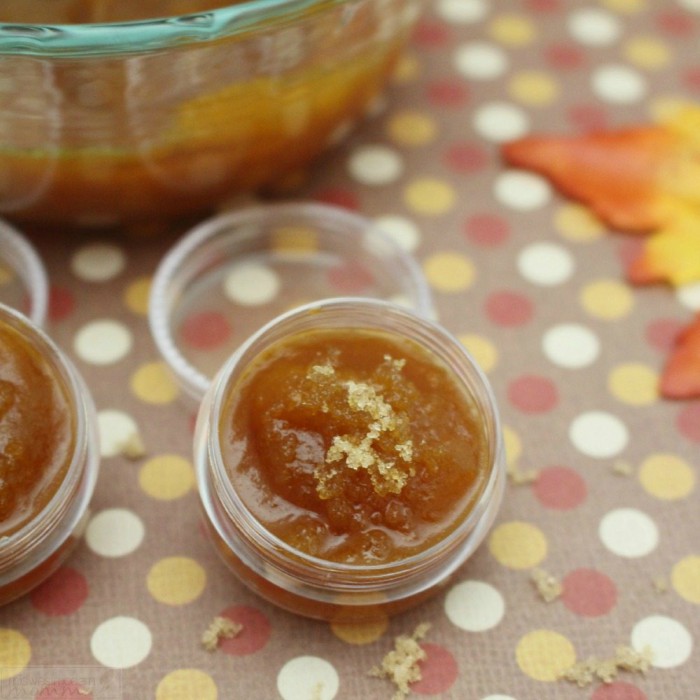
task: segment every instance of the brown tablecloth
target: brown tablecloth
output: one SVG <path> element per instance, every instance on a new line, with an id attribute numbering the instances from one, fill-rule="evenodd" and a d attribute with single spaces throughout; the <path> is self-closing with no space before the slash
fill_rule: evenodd
<path id="1" fill-rule="evenodd" d="M 433 0 L 384 98 L 348 138 L 314 167 L 310 180 L 291 197 L 337 202 L 377 219 L 419 260 L 433 290 L 441 322 L 463 340 L 487 372 L 500 404 L 511 468 L 534 479 L 511 480 L 494 530 L 449 588 L 425 605 L 382 624 L 344 629 L 283 613 L 246 590 L 225 568 L 201 532 L 191 460 L 192 411 L 180 400 L 150 338 L 145 315 L 149 280 L 175 235 L 142 227 L 115 236 L 67 233 L 31 234 L 51 274 L 52 298 L 49 331 L 76 362 L 96 398 L 102 437 L 102 466 L 85 540 L 61 571 L 32 594 L 0 610 L 0 698 L 88 697 L 168 700 L 391 698 L 392 685 L 367 674 L 393 646 L 393 638 L 429 621 L 422 680 L 411 687 L 416 696 L 479 700 L 577 699 L 606 700 L 691 700 L 700 694 L 700 402 L 668 402 L 657 397 L 656 382 L 672 337 L 700 305 L 700 288 L 631 287 L 624 281 L 623 264 L 640 240 L 609 231 L 534 175 L 507 170 L 498 158 L 499 143 L 533 131 L 577 133 L 590 127 L 650 122 L 678 99 L 696 99 L 700 90 L 700 1 L 607 0 L 578 2 L 559 0 Z M 645 676 L 624 670 L 609 684 L 594 682 L 583 689 L 556 677 L 578 659 L 611 657 L 618 645 L 651 646 L 654 664 Z M 200 647 L 200 637 L 212 618 L 224 612 L 244 625 L 242 633 L 211 654 Z M 540 566 L 562 583 L 562 595 L 547 604 L 530 581 L 531 570 Z M 129 460 L 119 446 L 137 427 L 147 454 Z"/>

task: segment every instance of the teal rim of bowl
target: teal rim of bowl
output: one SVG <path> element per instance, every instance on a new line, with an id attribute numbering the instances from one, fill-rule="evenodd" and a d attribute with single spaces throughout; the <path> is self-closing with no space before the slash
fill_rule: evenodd
<path id="1" fill-rule="evenodd" d="M 26 56 L 60 58 L 95 56 L 131 55 L 220 39 L 248 31 L 266 23 L 285 23 L 304 11 L 327 9 L 345 4 L 349 0 L 251 0 L 203 12 L 169 17 L 126 22 L 83 24 L 38 24 L 0 23 L 0 57 L 21 55 Z"/>

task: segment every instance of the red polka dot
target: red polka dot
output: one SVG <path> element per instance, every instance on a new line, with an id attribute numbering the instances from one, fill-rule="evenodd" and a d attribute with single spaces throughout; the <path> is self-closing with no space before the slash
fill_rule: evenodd
<path id="1" fill-rule="evenodd" d="M 650 346 L 662 352 L 666 353 L 672 349 L 675 345 L 679 334 L 683 327 L 683 323 L 675 319 L 656 319 L 648 324 L 645 333 L 646 339 Z"/>
<path id="2" fill-rule="evenodd" d="M 574 69 L 579 67 L 584 63 L 585 57 L 583 51 L 573 46 L 565 44 L 556 44 L 547 48 L 545 52 L 545 59 L 551 68 L 556 69 Z"/>
<path id="3" fill-rule="evenodd" d="M 60 321 L 68 317 L 73 313 L 75 306 L 75 299 L 72 292 L 67 289 L 59 287 L 51 287 L 49 297 L 48 315 L 50 320 L 54 322 Z"/>
<path id="4" fill-rule="evenodd" d="M 64 567 L 57 570 L 54 574 L 31 593 L 31 602 L 34 608 L 44 614 L 51 616 L 69 615 L 77 611 L 85 602 L 88 596 L 89 589 L 87 581 L 81 573 L 69 567 Z"/>
<path id="5" fill-rule="evenodd" d="M 227 318 L 221 313 L 213 311 L 203 311 L 192 314 L 185 319 L 180 330 L 183 342 L 193 348 L 200 350 L 210 350 L 223 344 L 231 338 L 232 328 Z"/>
<path id="6" fill-rule="evenodd" d="M 683 436 L 692 442 L 700 443 L 700 402 L 692 403 L 682 408 L 679 413 L 676 420 L 676 424 L 679 431 Z"/>
<path id="7" fill-rule="evenodd" d="M 516 292 L 504 291 L 500 291 L 489 296 L 486 302 L 486 313 L 490 320 L 497 325 L 510 327 L 521 326 L 529 322 L 532 318 L 534 311 L 532 302 L 525 296 Z"/>
<path id="8" fill-rule="evenodd" d="M 682 77 L 683 83 L 690 89 L 694 91 L 700 91 L 700 69 L 691 69 L 685 73 Z"/>
<path id="9" fill-rule="evenodd" d="M 222 639 L 219 643 L 219 649 L 225 653 L 234 656 L 250 655 L 262 649 L 268 643 L 271 633 L 271 625 L 268 619 L 262 612 L 255 608 L 240 605 L 230 607 L 221 612 L 220 615 L 229 619 L 238 624 L 242 625 L 242 630 L 232 639 Z"/>
<path id="10" fill-rule="evenodd" d="M 475 144 L 467 143 L 454 143 L 447 148 L 443 155 L 443 160 L 446 166 L 451 170 L 460 173 L 471 173 L 485 168 L 490 158 L 484 148 Z"/>
<path id="11" fill-rule="evenodd" d="M 617 681 L 607 684 L 602 684 L 596 688 L 591 696 L 591 700 L 647 700 L 647 695 L 637 687 L 625 682 Z"/>
<path id="12" fill-rule="evenodd" d="M 329 283 L 339 292 L 346 294 L 358 294 L 368 289 L 374 282 L 374 278 L 370 271 L 358 264 L 350 263 L 334 266 L 329 270 L 328 275 Z"/>
<path id="13" fill-rule="evenodd" d="M 669 10 L 661 13 L 657 16 L 656 23 L 660 30 L 674 37 L 683 37 L 688 35 L 693 32 L 694 24 L 692 17 L 682 12 Z"/>
<path id="14" fill-rule="evenodd" d="M 36 700 L 93 700 L 94 696 L 90 689 L 75 681 L 71 680 L 59 680 L 51 683 L 42 688 L 36 696 Z"/>
<path id="15" fill-rule="evenodd" d="M 433 105 L 439 107 L 458 107 L 465 104 L 469 97 L 469 92 L 467 87 L 461 82 L 455 80 L 445 79 L 430 83 L 427 87 L 427 99 Z"/>
<path id="16" fill-rule="evenodd" d="M 511 382 L 508 388 L 508 397 L 511 404 L 525 413 L 543 413 L 553 410 L 558 402 L 558 394 L 555 384 L 547 378 L 533 375 L 524 375 Z"/>
<path id="17" fill-rule="evenodd" d="M 575 105 L 568 110 L 568 118 L 572 125 L 579 129 L 580 131 L 585 132 L 600 130 L 605 128 L 607 124 L 607 116 L 605 110 L 595 105 Z"/>
<path id="18" fill-rule="evenodd" d="M 314 195 L 314 199 L 320 202 L 337 206 L 351 210 L 358 210 L 360 207 L 360 203 L 356 194 L 350 190 L 343 188 L 328 188 L 317 191 Z"/>
<path id="19" fill-rule="evenodd" d="M 570 510 L 584 502 L 587 496 L 587 486 L 585 480 L 573 469 L 560 466 L 552 466 L 544 469 L 540 472 L 533 488 L 535 496 L 544 507 L 556 510 Z"/>
<path id="20" fill-rule="evenodd" d="M 465 223 L 464 230 L 467 237 L 470 241 L 478 245 L 486 247 L 495 247 L 500 245 L 506 241 L 510 232 L 508 224 L 506 220 L 499 216 L 491 214 L 478 214 L 468 218 Z"/>
<path id="21" fill-rule="evenodd" d="M 588 617 L 597 617 L 607 614 L 615 606 L 617 599 L 617 590 L 615 584 L 608 576 L 594 569 L 581 568 L 570 572 L 563 580 L 562 602 L 571 611 L 581 616 Z"/>
<path id="22" fill-rule="evenodd" d="M 411 691 L 418 694 L 435 695 L 448 691 L 456 681 L 459 672 L 456 660 L 448 650 L 441 646 L 429 643 L 420 644 L 427 656 L 420 664 L 422 679 L 410 685 Z"/>
<path id="23" fill-rule="evenodd" d="M 437 48 L 447 43 L 451 37 L 451 32 L 448 26 L 440 22 L 428 20 L 424 20 L 418 24 L 414 32 L 413 40 L 417 44 L 426 48 Z"/>

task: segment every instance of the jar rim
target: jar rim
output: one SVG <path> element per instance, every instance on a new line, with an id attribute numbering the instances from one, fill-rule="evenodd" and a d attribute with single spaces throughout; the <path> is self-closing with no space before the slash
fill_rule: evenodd
<path id="1" fill-rule="evenodd" d="M 492 389 L 484 373 L 463 345 L 447 330 L 437 323 L 400 306 L 383 300 L 354 297 L 340 297 L 332 299 L 316 301 L 293 309 L 275 318 L 252 335 L 229 359 L 221 369 L 211 389 L 212 397 L 208 418 L 210 426 L 207 451 L 215 489 L 229 515 L 235 512 L 237 524 L 245 524 L 257 543 L 276 555 L 275 563 L 288 562 L 341 577 L 346 574 L 353 583 L 362 578 L 375 580 L 395 576 L 398 570 L 408 568 L 417 571 L 430 566 L 434 560 L 447 552 L 452 552 L 478 525 L 488 505 L 494 497 L 500 498 L 505 469 L 504 445 L 502 441 L 500 416 Z M 477 386 L 466 386 L 479 407 L 488 410 L 488 443 L 491 451 L 489 473 L 466 516 L 447 536 L 420 552 L 399 560 L 380 564 L 363 565 L 334 562 L 307 554 L 291 546 L 265 528 L 257 521 L 236 492 L 227 476 L 221 451 L 218 447 L 218 428 L 231 373 L 260 338 L 306 314 L 318 318 L 319 312 L 337 316 L 339 310 L 357 310 L 357 308 L 377 311 L 377 319 L 385 319 L 388 314 L 416 324 L 424 331 L 436 334 L 442 344 L 435 347 L 457 351 L 473 375 L 472 380 Z M 366 322 L 353 327 L 378 330 L 382 327 Z M 443 362 L 446 358 L 433 347 L 429 350 Z M 452 369 L 459 380 L 465 379 Z M 347 322 L 336 327 L 349 327 Z M 474 388 L 479 389 L 480 395 L 476 395 Z"/>
<path id="2" fill-rule="evenodd" d="M 75 415 L 75 447 L 64 477 L 54 494 L 39 512 L 17 530 L 8 535 L 0 537 L 0 572 L 7 556 L 13 558 L 41 546 L 70 504 L 70 498 L 80 483 L 89 449 L 88 407 L 84 398 L 86 390 L 76 372 L 55 343 L 45 331 L 31 323 L 25 316 L 10 307 L 0 304 L 0 321 L 7 323 L 30 340 L 34 344 L 38 343 L 46 354 L 49 363 L 64 385 Z M 85 500 L 89 499 L 96 480 L 96 470 L 92 470 L 86 490 Z"/>
<path id="3" fill-rule="evenodd" d="M 184 44 L 197 44 L 240 35 L 266 24 L 272 26 L 285 24 L 305 11 L 317 12 L 346 4 L 351 0 L 246 0 L 207 11 L 133 21 L 86 24 L 60 24 L 0 23 L 0 55 L 25 55 L 61 58 L 94 55 L 126 55 L 180 47 Z"/>

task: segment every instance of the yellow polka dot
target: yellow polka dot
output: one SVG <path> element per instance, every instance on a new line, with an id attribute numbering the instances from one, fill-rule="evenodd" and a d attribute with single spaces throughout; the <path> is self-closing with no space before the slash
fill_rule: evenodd
<path id="1" fill-rule="evenodd" d="M 145 364 L 138 368 L 131 378 L 131 387 L 134 394 L 143 401 L 150 404 L 164 404 L 172 402 L 177 398 L 179 390 L 168 368 L 165 363 L 158 361 Z"/>
<path id="2" fill-rule="evenodd" d="M 645 69 L 656 69 L 661 68 L 667 65 L 670 59 L 668 47 L 664 43 L 653 37 L 636 37 L 627 41 L 623 48 L 623 54 L 631 63 Z"/>
<path id="3" fill-rule="evenodd" d="M 124 295 L 124 301 L 128 309 L 137 314 L 145 316 L 148 312 L 148 307 L 151 284 L 151 279 L 148 277 L 142 277 L 132 282 L 126 289 Z"/>
<path id="4" fill-rule="evenodd" d="M 387 129 L 389 136 L 398 144 L 404 146 L 419 146 L 427 144 L 433 141 L 437 133 L 437 126 L 434 120 L 427 115 L 418 112 L 408 111 L 402 111 L 393 115 L 388 122 Z"/>
<path id="5" fill-rule="evenodd" d="M 550 104 L 559 97 L 559 85 L 546 73 L 535 71 L 528 71 L 515 74 L 509 84 L 509 92 L 513 98 L 527 105 L 534 106 L 545 106 Z"/>
<path id="6" fill-rule="evenodd" d="M 475 268 L 470 259 L 458 253 L 445 252 L 434 254 L 424 262 L 424 272 L 430 284 L 440 292 L 451 293 L 463 291 L 472 285 L 475 277 Z"/>
<path id="7" fill-rule="evenodd" d="M 700 556 L 694 555 L 686 557 L 680 561 L 673 567 L 671 577 L 672 584 L 677 593 L 683 598 L 689 602 L 700 605 Z"/>
<path id="8" fill-rule="evenodd" d="M 456 198 L 454 190 L 448 182 L 431 178 L 422 178 L 414 181 L 408 185 L 405 191 L 405 199 L 407 204 L 415 213 L 427 215 L 437 215 L 444 214 L 452 208 Z"/>
<path id="9" fill-rule="evenodd" d="M 605 320 L 617 320 L 627 315 L 633 307 L 634 299 L 632 292 L 628 286 L 615 280 L 603 280 L 590 283 L 583 288 L 580 298 L 583 308 L 593 316 Z"/>
<path id="10" fill-rule="evenodd" d="M 276 254 L 285 255 L 298 255 L 303 256 L 318 251 L 318 230 L 312 227 L 297 225 L 277 226 L 272 232 L 271 241 L 271 247 Z"/>
<path id="11" fill-rule="evenodd" d="M 522 455 L 522 442 L 518 434 L 513 429 L 508 426 L 503 426 L 503 435 L 506 459 L 508 466 L 512 466 L 516 464 Z"/>
<path id="12" fill-rule="evenodd" d="M 188 557 L 175 556 L 162 559 L 154 564 L 148 573 L 146 582 L 148 590 L 155 600 L 162 603 L 175 606 L 189 603 L 197 599 L 203 592 L 206 582 L 206 572 L 199 563 Z"/>
<path id="13" fill-rule="evenodd" d="M 678 500 L 686 497 L 694 490 L 696 479 L 694 471 L 685 461 L 675 455 L 659 453 L 649 456 L 641 465 L 638 476 L 643 487 L 649 494 L 662 500 Z"/>
<path id="14" fill-rule="evenodd" d="M 580 205 L 567 203 L 559 208 L 554 217 L 554 223 L 557 230 L 566 238 L 572 241 L 579 242 L 588 242 L 596 240 L 602 237 L 605 233 L 605 229 L 601 222 L 593 215 L 589 209 Z"/>
<path id="15" fill-rule="evenodd" d="M 199 669 L 179 669 L 171 672 L 161 679 L 156 689 L 156 700 L 188 700 L 192 698 L 199 700 L 216 700 L 218 696 L 217 688 L 213 679 L 206 673 Z"/>
<path id="16" fill-rule="evenodd" d="M 19 631 L 9 628 L 0 628 L 0 680 L 8 679 L 22 672 L 28 664 L 31 657 L 31 646 L 27 638 Z"/>
<path id="17" fill-rule="evenodd" d="M 602 6 L 606 7 L 611 10 L 624 14 L 632 14 L 640 12 L 647 8 L 648 0 L 600 0 Z"/>
<path id="18" fill-rule="evenodd" d="M 497 17 L 491 22 L 490 31 L 492 38 L 501 43 L 515 47 L 520 47 L 528 45 L 534 40 L 536 32 L 533 23 L 525 17 L 517 15 L 508 14 L 504 14 Z"/>
<path id="19" fill-rule="evenodd" d="M 489 540 L 489 548 L 492 554 L 501 565 L 517 570 L 528 569 L 536 566 L 546 557 L 548 546 L 544 533 L 537 527 L 527 522 L 511 521 L 500 525 L 494 529 Z"/>
<path id="20" fill-rule="evenodd" d="M 549 682 L 558 680 L 562 673 L 576 662 L 576 653 L 573 645 L 568 638 L 561 634 L 548 629 L 537 629 L 526 634 L 519 641 L 516 648 L 516 659 L 519 667 L 526 675 L 535 680 Z"/>
<path id="21" fill-rule="evenodd" d="M 459 336 L 460 341 L 472 356 L 481 369 L 485 372 L 489 372 L 496 366 L 498 359 L 498 351 L 495 345 L 488 339 L 482 336 L 474 334 L 464 334 Z"/>
<path id="22" fill-rule="evenodd" d="M 658 399 L 658 374 L 648 366 L 638 363 L 626 363 L 613 368 L 609 375 L 608 382 L 608 388 L 613 396 L 624 403 L 637 406 L 643 406 L 652 404 Z"/>
<path id="23" fill-rule="evenodd" d="M 334 635 L 346 643 L 354 645 L 364 645 L 369 644 L 381 638 L 386 631 L 388 624 L 388 618 L 379 619 L 379 620 L 360 624 L 350 622 L 336 621 L 331 624 L 331 629 Z"/>
<path id="24" fill-rule="evenodd" d="M 166 501 L 180 498 L 185 495 L 194 487 L 195 481 L 194 471 L 190 462 L 186 459 L 178 455 L 164 454 L 152 458 L 144 463 L 139 473 L 139 483 L 142 490 L 153 498 Z"/>
<path id="25" fill-rule="evenodd" d="M 416 56 L 409 54 L 404 54 L 397 63 L 392 76 L 392 82 L 399 84 L 404 84 L 409 83 L 417 79 L 420 75 L 421 63 Z"/>

